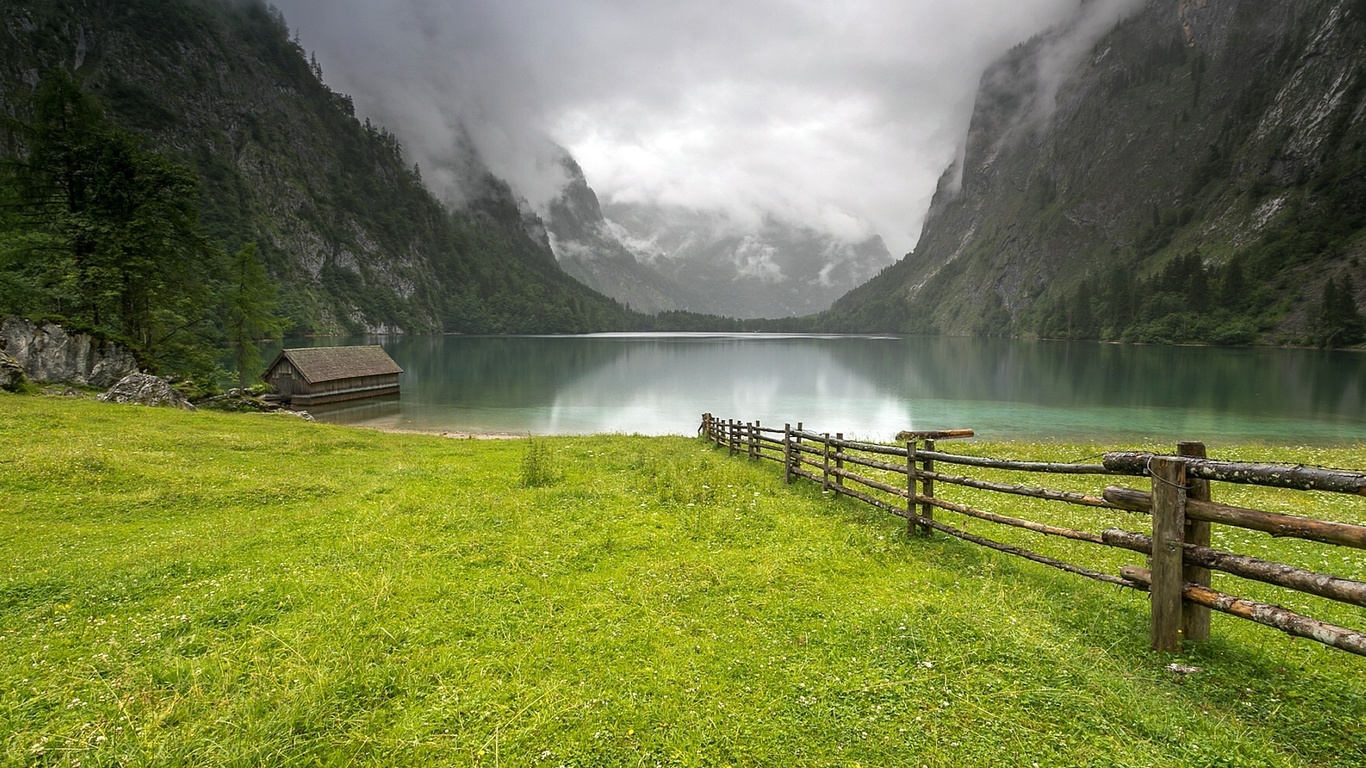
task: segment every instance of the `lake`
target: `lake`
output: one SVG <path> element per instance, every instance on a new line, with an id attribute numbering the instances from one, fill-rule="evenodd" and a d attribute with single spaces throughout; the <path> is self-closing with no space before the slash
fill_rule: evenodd
<path id="1" fill-rule="evenodd" d="M 1140 346 L 973 338 L 756 334 L 597 334 L 584 336 L 414 336 L 290 341 L 290 346 L 380 343 L 404 370 L 401 397 L 310 409 L 319 420 L 392 429 L 485 433 L 583 434 L 587 433 L 694 434 L 702 413 L 777 426 L 801 421 L 808 430 L 846 433 L 847 437 L 888 440 L 901 429 L 972 428 L 983 439 L 1135 440 L 1334 444 L 1366 439 L 1366 354 L 1283 349 Z"/>

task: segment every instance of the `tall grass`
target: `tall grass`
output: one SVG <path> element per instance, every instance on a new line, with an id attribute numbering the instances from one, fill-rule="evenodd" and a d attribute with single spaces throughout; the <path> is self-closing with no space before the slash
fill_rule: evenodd
<path id="1" fill-rule="evenodd" d="M 1179 658 L 1204 670 L 1186 677 L 1166 670 L 1173 657 L 1148 652 L 1144 596 L 1060 574 L 946 538 L 908 539 L 898 521 L 803 483 L 787 487 L 772 463 L 753 464 L 685 438 L 540 438 L 561 481 L 541 488 L 522 482 L 527 441 L 462 441 L 361 431 L 263 415 L 196 414 L 0 394 L 0 731 L 0 760 L 13 765 L 231 764 L 674 765 L 1079 765 L 1102 766 L 1366 765 L 1366 662 L 1239 621 L 1214 619 L 1216 640 Z M 1321 463 L 1351 464 L 1361 455 L 1344 452 Z"/>

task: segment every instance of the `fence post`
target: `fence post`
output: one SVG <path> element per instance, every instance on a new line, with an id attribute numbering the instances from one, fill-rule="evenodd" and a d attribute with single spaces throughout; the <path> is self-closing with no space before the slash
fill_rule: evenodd
<path id="1" fill-rule="evenodd" d="M 760 421 L 757 420 L 752 423 L 750 431 L 750 456 L 751 460 L 759 458 L 759 447 L 758 438 L 760 430 Z"/>
<path id="2" fill-rule="evenodd" d="M 933 480 L 922 475 L 921 482 L 921 491 L 924 497 L 934 498 L 934 487 Z M 922 502 L 921 509 L 921 517 L 923 521 L 933 520 L 933 507 L 927 502 Z M 934 468 L 934 460 L 929 458 L 922 458 L 921 462 L 924 472 L 932 472 Z M 921 531 L 923 536 L 930 536 L 933 529 L 925 522 L 921 522 Z M 935 451 L 935 442 L 931 439 L 926 439 L 924 444 L 927 451 Z"/>
<path id="3" fill-rule="evenodd" d="M 736 426 L 736 420 L 732 418 L 727 420 L 727 437 L 728 455 L 733 456 L 736 452 L 735 438 Z"/>
<path id="4" fill-rule="evenodd" d="M 914 534 L 917 530 L 916 519 L 917 481 L 918 473 L 916 467 L 916 446 L 917 442 L 914 438 L 906 441 L 907 457 L 907 536 Z"/>
<path id="5" fill-rule="evenodd" d="M 822 490 L 824 494 L 829 491 L 831 486 L 830 477 L 830 437 L 829 433 L 823 433 L 823 453 L 822 480 Z"/>
<path id="6" fill-rule="evenodd" d="M 1189 641 L 1204 641 L 1210 638 L 1210 608 L 1187 602 L 1182 610 L 1183 638 Z M 1184 543 L 1207 547 L 1211 544 L 1211 526 L 1209 522 L 1186 519 L 1184 525 Z M 1201 479 L 1187 479 L 1187 500 L 1211 501 L 1210 481 Z M 1207 587 L 1211 586 L 1211 571 L 1205 568 L 1186 564 L 1183 568 L 1183 581 Z M 1179 442 L 1177 449 L 1178 454 L 1183 457 L 1206 458 L 1206 446 L 1201 442 Z"/>
<path id="7" fill-rule="evenodd" d="M 785 482 L 789 484 L 793 481 L 792 468 L 792 432 L 790 423 L 785 423 L 784 427 L 783 450 L 783 460 L 785 471 Z"/>
<path id="8" fill-rule="evenodd" d="M 844 477 L 842 473 L 844 463 L 843 444 L 836 451 L 836 468 L 841 471 L 837 473 L 835 480 L 835 495 L 838 499 L 842 493 L 844 482 Z M 836 433 L 836 440 L 842 442 L 844 438 L 843 433 Z"/>
<path id="9" fill-rule="evenodd" d="M 1151 639 L 1153 650 L 1178 652 L 1181 648 L 1183 575 L 1183 541 L 1185 521 L 1186 477 L 1184 460 L 1168 457 L 1152 457 L 1150 465 L 1152 480 L 1152 514 L 1153 518 L 1150 597 L 1151 605 Z"/>

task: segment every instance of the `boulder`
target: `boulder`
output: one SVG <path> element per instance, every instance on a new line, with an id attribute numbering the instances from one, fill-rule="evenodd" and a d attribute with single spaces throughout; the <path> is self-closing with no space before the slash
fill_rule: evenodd
<path id="1" fill-rule="evenodd" d="M 0 390 L 15 392 L 19 390 L 26 378 L 22 366 L 13 358 L 0 352 Z"/>
<path id="2" fill-rule="evenodd" d="M 137 361 L 129 350 L 121 345 L 96 338 L 86 333 L 68 333 L 62 326 L 49 322 L 36 323 L 20 317 L 9 317 L 0 322 L 0 352 L 16 361 L 29 381 L 37 383 L 67 383 L 97 387 L 109 387 L 127 374 L 138 370 Z"/>
<path id="3" fill-rule="evenodd" d="M 167 380 L 149 374 L 134 372 L 123 377 L 106 392 L 97 398 L 103 402 L 127 403 L 151 406 L 168 406 L 193 411 L 196 407 L 173 388 Z"/>

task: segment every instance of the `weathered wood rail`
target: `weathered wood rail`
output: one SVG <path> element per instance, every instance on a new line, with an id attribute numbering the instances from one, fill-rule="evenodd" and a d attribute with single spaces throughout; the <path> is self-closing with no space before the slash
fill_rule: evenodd
<path id="1" fill-rule="evenodd" d="M 934 531 L 1101 582 L 1149 592 L 1151 611 L 1150 637 L 1153 649 L 1176 652 L 1184 641 L 1209 638 L 1211 610 L 1239 617 L 1366 657 L 1366 633 L 1305 616 L 1286 608 L 1213 590 L 1212 573 L 1217 572 L 1354 606 L 1366 606 L 1366 582 L 1211 548 L 1212 523 L 1333 546 L 1366 549 L 1366 526 L 1232 506 L 1211 501 L 1211 483 L 1233 483 L 1366 497 L 1366 472 L 1293 465 L 1271 465 L 1210 460 L 1202 443 L 1180 443 L 1173 455 L 1127 452 L 1106 453 L 1102 464 L 1074 464 L 1012 460 L 954 454 L 937 450 L 936 441 L 974 436 L 971 430 L 901 432 L 896 446 L 848 440 L 841 434 L 807 432 L 801 423 L 776 428 L 703 414 L 701 434 L 734 455 L 782 463 L 788 483 L 800 476 L 821 484 L 824 491 L 857 500 L 906 519 L 908 534 L 928 535 Z M 1112 511 L 1130 520 L 1136 512 L 1151 517 L 1150 532 L 1142 533 L 1115 527 L 1089 532 L 980 509 L 936 495 L 936 484 Z M 1147 555 L 1147 567 L 1122 565 L 1117 576 L 995 540 L 934 518 L 935 510 L 1053 537 Z M 944 472 L 939 465 L 1036 474 L 1149 478 L 1148 490 L 1110 485 L 1093 494 Z"/>

